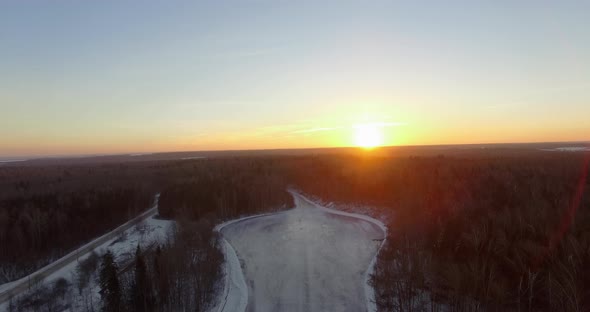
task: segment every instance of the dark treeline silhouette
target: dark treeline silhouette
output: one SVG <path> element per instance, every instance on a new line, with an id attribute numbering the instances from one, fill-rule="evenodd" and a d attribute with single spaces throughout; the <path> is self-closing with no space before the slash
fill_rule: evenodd
<path id="1" fill-rule="evenodd" d="M 379 255 L 373 282 L 380 311 L 440 311 L 443 307 L 452 311 L 590 311 L 590 212 L 590 181 L 584 179 L 588 173 L 588 157 L 580 154 L 565 154 L 539 153 L 534 156 L 477 158 L 413 157 L 408 158 L 318 157 L 301 159 L 296 166 L 307 170 L 292 171 L 294 180 L 301 189 L 329 201 L 363 203 L 376 207 L 376 214 L 388 217 L 389 236 Z"/>
<path id="2" fill-rule="evenodd" d="M 161 191 L 159 210 L 162 217 L 173 218 L 180 216 L 193 220 L 204 218 L 225 220 L 243 215 L 248 215 L 272 209 L 278 209 L 292 206 L 292 197 L 287 191 L 287 184 L 283 176 L 279 174 L 280 170 L 279 163 L 273 160 L 252 158 L 254 159 L 230 160 L 202 162 L 187 168 L 181 173 L 177 175 L 175 183 L 170 183 Z"/>

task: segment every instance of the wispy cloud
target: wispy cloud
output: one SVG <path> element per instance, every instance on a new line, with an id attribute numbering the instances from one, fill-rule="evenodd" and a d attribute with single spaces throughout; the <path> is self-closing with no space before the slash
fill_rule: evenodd
<path id="1" fill-rule="evenodd" d="M 289 134 L 309 134 L 317 132 L 321 132 L 338 130 L 348 128 L 351 126 L 334 126 L 332 127 L 316 127 L 300 129 L 289 132 Z M 385 127 L 395 127 L 407 125 L 407 123 L 403 122 L 372 122 L 368 123 L 364 123 L 352 125 L 352 128 L 355 128 L 367 125 L 371 125 L 371 126 L 380 128 Z"/>
<path id="2" fill-rule="evenodd" d="M 294 134 L 307 133 L 319 132 L 324 131 L 331 131 L 336 130 L 342 128 L 340 127 L 319 127 L 315 128 L 303 129 L 290 132 L 290 133 Z"/>
<path id="3" fill-rule="evenodd" d="M 404 122 L 371 122 L 369 123 L 365 123 L 357 124 L 352 127 L 356 128 L 361 127 L 369 125 L 373 127 L 393 127 L 404 126 L 408 124 Z"/>
<path id="4" fill-rule="evenodd" d="M 373 124 L 379 127 L 393 127 L 404 126 L 408 124 L 405 122 L 378 122 Z"/>

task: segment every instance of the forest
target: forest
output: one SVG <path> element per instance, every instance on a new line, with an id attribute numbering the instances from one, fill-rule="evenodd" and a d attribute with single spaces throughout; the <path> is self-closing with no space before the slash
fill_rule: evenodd
<path id="1" fill-rule="evenodd" d="M 26 296 L 12 299 L 10 306 L 14 311 L 56 311 L 68 307 L 68 300 L 57 300 L 70 288 L 77 288 L 77 295 L 85 298 L 85 311 L 94 311 L 101 307 L 106 311 L 158 311 L 201 310 L 210 305 L 220 285 L 222 257 L 213 228 L 219 222 L 264 211 L 291 208 L 293 203 L 284 178 L 278 175 L 277 162 L 273 159 L 255 157 L 203 160 L 116 164 L 28 167 L 0 167 L 2 190 L 0 209 L 2 249 L 0 267 L 3 273 L 3 281 L 10 281 L 27 274 L 124 222 L 151 206 L 155 194 L 159 193 L 159 218 L 175 219 L 177 225 L 167 241 L 153 250 L 136 252 L 135 270 L 122 270 L 108 254 L 93 256 L 79 264 L 75 286 L 63 281 L 52 286 L 40 286 Z M 106 291 L 102 303 L 92 302 L 88 287 L 90 278 L 97 279 Z"/>
<path id="2" fill-rule="evenodd" d="M 351 157 L 332 158 L 322 157 L 304 159 L 298 165 L 309 169 L 306 175 L 293 171 L 297 185 L 308 193 L 328 201 L 365 204 L 375 207 L 375 215 L 386 219 L 389 230 L 386 242 L 379 254 L 372 282 L 377 294 L 376 299 L 379 311 L 590 311 L 590 270 L 586 264 L 590 262 L 590 182 L 588 178 L 589 155 L 538 153 L 532 155 L 495 157 L 411 157 L 398 159 Z"/>
<path id="3" fill-rule="evenodd" d="M 587 178 L 590 157 L 582 153 L 491 153 L 414 156 L 353 153 L 286 156 L 261 156 L 227 157 L 181 161 L 33 167 L 0 167 L 0 265 L 4 282 L 23 275 L 148 208 L 155 193 L 160 192 L 160 217 L 177 220 L 177 227 L 168 243 L 154 250 L 137 252 L 134 269 L 120 275 L 114 296 L 88 307 L 88 312 L 99 306 L 112 306 L 111 311 L 153 311 L 199 310 L 211 303 L 219 286 L 223 259 L 213 227 L 223 221 L 263 212 L 290 208 L 293 204 L 287 188 L 295 188 L 323 201 L 370 206 L 373 216 L 386 222 L 389 230 L 371 279 L 376 292 L 376 302 L 380 311 L 584 311 L 590 310 L 590 271 L 585 264 L 590 262 L 590 183 Z M 116 271 L 106 255 L 98 255 L 89 270 L 106 283 L 109 270 Z M 21 299 L 19 311 L 36 310 Z"/>
<path id="4" fill-rule="evenodd" d="M 154 187 L 143 178 L 144 174 L 134 170 L 139 168 L 118 165 L 108 167 L 100 166 L 64 167 L 60 166 L 40 167 L 0 167 L 0 283 L 7 282 L 21 277 L 60 257 L 84 243 L 123 223 L 151 205 L 156 191 Z"/>

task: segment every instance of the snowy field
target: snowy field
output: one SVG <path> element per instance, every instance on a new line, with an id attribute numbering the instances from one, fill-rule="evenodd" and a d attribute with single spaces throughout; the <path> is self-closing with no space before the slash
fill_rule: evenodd
<path id="1" fill-rule="evenodd" d="M 367 294 L 366 275 L 385 235 L 384 228 L 369 219 L 342 213 L 334 213 L 327 209 L 318 207 L 297 194 L 294 194 L 296 208 L 284 212 L 246 219 L 229 224 L 221 229 L 221 233 L 234 249 L 241 264 L 248 295 L 246 311 L 367 311 Z"/>

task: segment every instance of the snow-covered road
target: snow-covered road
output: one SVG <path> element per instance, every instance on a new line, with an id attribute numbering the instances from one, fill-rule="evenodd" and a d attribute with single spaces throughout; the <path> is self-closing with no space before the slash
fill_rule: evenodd
<path id="1" fill-rule="evenodd" d="M 294 194 L 296 208 L 284 212 L 247 219 L 225 226 L 221 231 L 226 240 L 233 246 L 241 263 L 248 290 L 247 311 L 356 311 L 367 311 L 365 281 L 365 274 L 385 235 L 384 230 L 375 223 L 355 217 L 331 213 L 327 210 L 316 207 L 298 194 Z"/>

